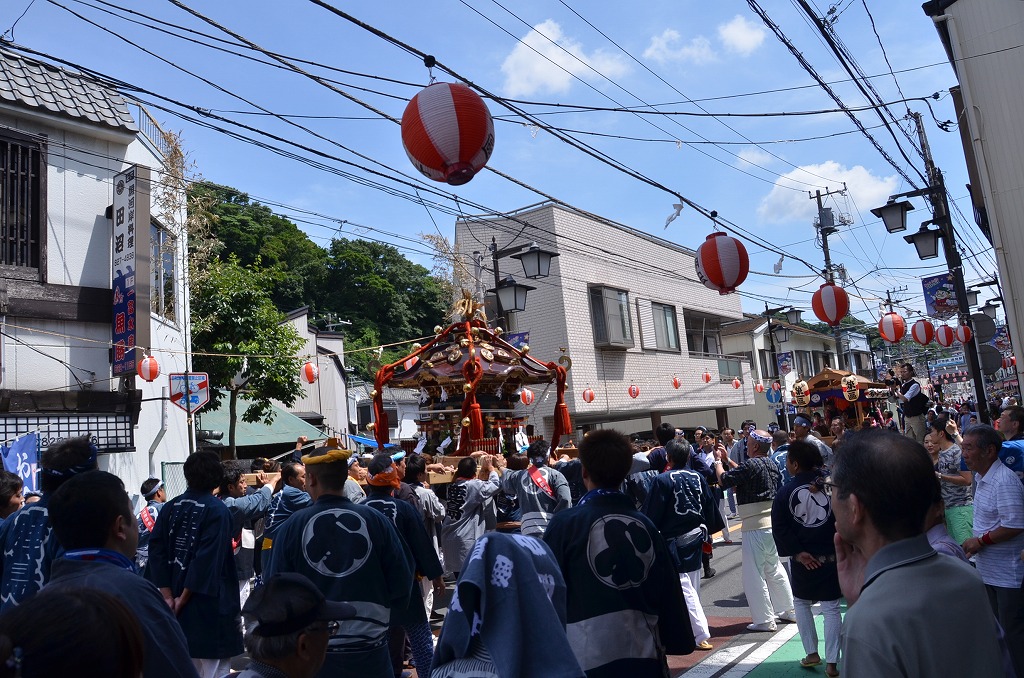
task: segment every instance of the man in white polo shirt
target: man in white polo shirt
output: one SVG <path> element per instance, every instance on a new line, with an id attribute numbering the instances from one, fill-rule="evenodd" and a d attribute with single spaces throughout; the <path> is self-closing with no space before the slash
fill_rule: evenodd
<path id="1" fill-rule="evenodd" d="M 976 474 L 977 485 L 974 497 L 974 515 L 973 536 L 964 541 L 963 549 L 970 556 L 975 556 L 977 570 L 986 586 L 990 602 L 1005 633 L 1009 650 L 1018 674 L 1024 676 L 1024 597 L 1021 586 L 1024 575 L 1024 563 L 1021 559 L 1021 552 L 1024 547 L 1024 487 L 1016 475 L 998 459 L 1003 440 L 998 431 L 988 425 L 976 425 L 965 433 L 961 446 L 963 459 L 968 468 Z"/>

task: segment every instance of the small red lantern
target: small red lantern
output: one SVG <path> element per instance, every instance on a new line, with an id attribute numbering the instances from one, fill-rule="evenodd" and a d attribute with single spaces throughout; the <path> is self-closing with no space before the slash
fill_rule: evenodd
<path id="1" fill-rule="evenodd" d="M 583 400 L 587 403 L 591 403 L 594 401 L 596 396 L 594 390 L 588 387 L 583 391 L 582 396 Z"/>
<path id="2" fill-rule="evenodd" d="M 674 389 L 679 389 L 681 386 L 681 381 L 677 376 L 673 376 L 672 381 L 672 385 Z"/>
<path id="3" fill-rule="evenodd" d="M 927 320 L 921 319 L 914 323 L 911 329 L 911 333 L 913 340 L 923 346 L 929 344 L 934 339 L 935 333 L 935 329 L 933 324 Z"/>
<path id="4" fill-rule="evenodd" d="M 940 346 L 947 348 L 953 345 L 956 338 L 955 330 L 947 325 L 944 324 L 936 328 L 936 340 Z"/>
<path id="5" fill-rule="evenodd" d="M 749 259 L 746 249 L 740 241 L 720 232 L 716 232 L 709 235 L 697 250 L 695 262 L 696 271 L 699 279 L 706 287 L 717 291 L 722 295 L 734 292 L 747 276 L 749 271 Z"/>
<path id="6" fill-rule="evenodd" d="M 965 345 L 969 342 L 973 336 L 971 329 L 965 325 L 959 325 L 955 331 L 955 337 L 958 342 Z"/>
<path id="7" fill-rule="evenodd" d="M 849 298 L 844 289 L 830 282 L 824 284 L 812 295 L 812 309 L 816 317 L 823 322 L 833 327 L 837 327 L 849 311 Z"/>
<path id="8" fill-rule="evenodd" d="M 765 391 L 765 387 L 762 383 L 758 383 L 755 387 L 755 391 L 759 394 L 763 393 Z"/>
<path id="9" fill-rule="evenodd" d="M 900 341 L 905 334 L 906 326 L 904 319 L 898 313 L 890 311 L 882 316 L 878 323 L 878 328 L 882 339 L 889 343 L 896 343 Z"/>
<path id="10" fill-rule="evenodd" d="M 520 400 L 522 404 L 527 406 L 531 405 L 534 401 L 535 395 L 533 391 L 527 388 L 522 388 L 520 394 Z"/>
<path id="11" fill-rule="evenodd" d="M 417 357 L 413 357 L 403 362 L 403 367 L 406 372 L 414 368 L 417 363 L 419 359 Z"/>
<path id="12" fill-rule="evenodd" d="M 708 371 L 706 371 L 701 377 L 705 384 L 706 383 L 710 383 L 712 379 L 712 374 Z"/>
<path id="13" fill-rule="evenodd" d="M 409 158 L 417 169 L 430 179 L 452 185 L 461 185 L 470 181 L 489 159 L 494 147 L 494 130 L 492 118 L 483 100 L 470 87 L 457 83 L 433 83 L 417 93 L 409 103 L 402 116 L 401 133 L 403 144 Z"/>
<path id="14" fill-rule="evenodd" d="M 153 356 L 147 356 L 137 363 L 137 372 L 140 377 L 147 382 L 153 382 L 159 376 L 160 372 L 158 361 Z"/>
<path id="15" fill-rule="evenodd" d="M 738 389 L 741 387 L 742 383 L 738 378 L 734 378 L 732 382 L 733 387 L 734 389 Z"/>
<path id="16" fill-rule="evenodd" d="M 302 367 L 302 378 L 309 384 L 315 383 L 318 380 L 319 370 L 316 364 L 308 360 Z"/>
<path id="17" fill-rule="evenodd" d="M 774 382 L 772 385 L 772 390 L 777 391 L 781 391 L 782 386 L 781 386 L 780 382 Z"/>
<path id="18" fill-rule="evenodd" d="M 634 384 L 629 386 L 628 391 L 629 396 L 634 399 L 638 397 L 640 393 L 640 388 Z"/>

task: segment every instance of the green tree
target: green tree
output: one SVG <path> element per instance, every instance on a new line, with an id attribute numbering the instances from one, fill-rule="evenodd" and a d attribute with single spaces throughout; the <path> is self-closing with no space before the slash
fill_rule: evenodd
<path id="1" fill-rule="evenodd" d="M 227 393 L 229 420 L 228 440 L 231 457 L 237 458 L 235 433 L 238 414 L 238 399 L 243 393 L 249 405 L 241 415 L 243 421 L 272 424 L 274 417 L 270 401 L 277 400 L 290 407 L 303 392 L 299 380 L 301 339 L 290 325 L 284 324 L 284 315 L 276 309 L 268 293 L 267 274 L 256 267 L 244 268 L 233 254 L 225 261 L 212 260 L 205 272 L 204 285 L 192 288 L 191 302 L 193 369 L 209 373 L 212 405 L 216 407 L 223 396 Z"/>
<path id="2" fill-rule="evenodd" d="M 208 183 L 194 185 L 192 192 L 195 197 L 204 197 L 209 200 L 211 220 L 211 235 L 224 244 L 224 256 L 235 255 L 242 266 L 258 266 L 263 270 L 270 297 L 278 308 L 289 310 L 308 305 L 311 316 L 324 310 L 321 303 L 325 277 L 327 254 L 323 248 L 316 244 L 291 220 L 273 213 L 269 207 L 253 201 L 247 194 L 232 188 Z"/>

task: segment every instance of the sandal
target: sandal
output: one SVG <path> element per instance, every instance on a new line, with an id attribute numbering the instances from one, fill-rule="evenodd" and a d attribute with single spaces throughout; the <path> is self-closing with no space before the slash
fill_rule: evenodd
<path id="1" fill-rule="evenodd" d="M 830 672 L 828 668 L 829 667 L 826 667 L 825 674 L 828 678 L 837 678 L 841 675 L 837 667 L 834 671 L 835 672 Z"/>
<path id="2" fill-rule="evenodd" d="M 812 656 L 808 655 L 800 661 L 801 667 L 805 668 L 809 668 L 817 666 L 821 664 L 822 662 L 819 656 L 812 658 Z"/>

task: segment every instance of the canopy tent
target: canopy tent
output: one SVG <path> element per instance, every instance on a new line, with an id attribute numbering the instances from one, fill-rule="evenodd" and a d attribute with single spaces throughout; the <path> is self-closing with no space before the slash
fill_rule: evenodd
<path id="1" fill-rule="evenodd" d="M 326 439 L 327 435 L 295 415 L 272 405 L 274 415 L 273 424 L 267 425 L 261 421 L 252 423 L 242 421 L 241 414 L 250 405 L 245 398 L 240 398 L 238 404 L 238 416 L 236 420 L 235 439 L 237 448 L 273 445 L 294 445 L 298 437 L 305 436 L 311 441 Z M 226 397 L 216 410 L 204 410 L 199 413 L 202 429 L 223 432 L 219 445 L 224 446 L 228 444 L 227 435 L 229 428 L 229 413 Z M 207 443 L 208 446 L 216 446 L 216 443 Z"/>

